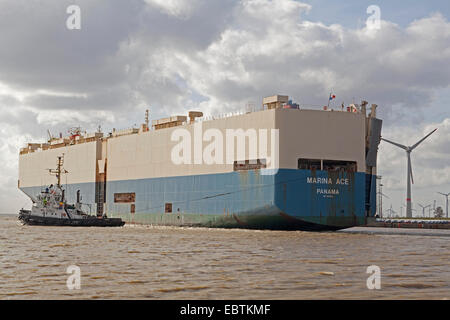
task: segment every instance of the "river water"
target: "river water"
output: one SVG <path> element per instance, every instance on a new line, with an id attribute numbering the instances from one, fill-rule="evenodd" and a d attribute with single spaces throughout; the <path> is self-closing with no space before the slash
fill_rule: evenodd
<path id="1" fill-rule="evenodd" d="M 450 230 L 398 230 L 375 228 L 353 228 L 346 231 L 320 233 L 284 231 L 268 231 L 138 226 L 127 225 L 123 228 L 55 227 L 22 226 L 15 216 L 0 216 L 0 299 L 450 299 Z M 368 290 L 367 283 L 367 266 L 378 265 L 381 273 L 381 289 Z M 69 276 L 66 269 L 72 265 L 78 266 L 80 271 L 80 289 L 69 290 L 66 283 Z"/>

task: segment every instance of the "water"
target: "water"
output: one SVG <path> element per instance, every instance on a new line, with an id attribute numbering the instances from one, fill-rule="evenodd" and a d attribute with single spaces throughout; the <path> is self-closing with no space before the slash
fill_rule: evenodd
<path id="1" fill-rule="evenodd" d="M 186 228 L 131 226 L 120 228 L 83 228 L 22 226 L 14 216 L 0 216 L 0 299 L 228 299 L 450 299 L 450 273 L 449 262 L 450 230 L 407 230 L 398 231 L 376 228 L 354 228 L 349 231 L 324 233 Z M 365 271 L 370 264 L 381 267 L 381 290 L 367 290 L 366 280 L 370 276 Z M 66 271 L 71 264 L 81 268 L 81 290 L 69 290 L 65 284 L 69 275 Z"/>

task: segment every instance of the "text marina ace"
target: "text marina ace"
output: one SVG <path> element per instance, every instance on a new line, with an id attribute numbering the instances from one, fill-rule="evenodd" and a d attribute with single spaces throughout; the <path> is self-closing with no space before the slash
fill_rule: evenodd
<path id="1" fill-rule="evenodd" d="M 332 185 L 333 183 L 333 179 L 331 178 L 323 177 L 325 178 L 319 177 L 307 177 L 306 182 L 309 184 L 319 184 Z M 326 196 L 331 197 L 334 195 L 339 195 L 340 193 L 338 189 L 317 188 L 316 193 L 316 194 L 320 194 Z M 349 185 L 349 179 L 347 178 L 337 178 L 335 181 L 335 185 Z"/>

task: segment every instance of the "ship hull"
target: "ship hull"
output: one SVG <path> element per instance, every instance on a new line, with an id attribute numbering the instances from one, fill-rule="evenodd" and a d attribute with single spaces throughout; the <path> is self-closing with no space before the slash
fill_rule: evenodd
<path id="1" fill-rule="evenodd" d="M 137 215 L 127 214 L 117 214 L 116 216 L 120 217 L 132 224 L 159 226 L 190 227 L 219 228 L 231 229 L 232 228 L 263 230 L 282 230 L 291 231 L 295 230 L 308 231 L 334 231 L 353 226 L 337 226 L 312 223 L 289 216 L 283 212 L 279 212 L 278 215 L 273 215 L 262 212 L 258 214 L 250 215 L 234 214 L 231 216 L 192 214 L 171 214 L 173 215 L 164 214 L 146 213 Z"/>
<path id="2" fill-rule="evenodd" d="M 373 216 L 375 208 L 375 188 L 367 180 L 375 177 L 361 173 L 333 173 L 322 171 L 280 169 L 274 174 L 264 174 L 260 170 L 255 170 L 218 174 L 115 181 L 108 181 L 106 185 L 106 211 L 109 217 L 119 217 L 129 223 L 174 226 L 291 230 L 306 230 L 311 231 L 336 230 L 366 224 L 366 216 Z M 80 189 L 82 194 L 96 188 L 88 184 L 68 185 L 68 189 Z M 116 202 L 116 194 L 133 194 L 132 202 Z M 37 190 L 23 190 L 27 193 L 32 193 Z M 336 184 L 339 179 L 342 183 Z"/>
<path id="3" fill-rule="evenodd" d="M 46 217 L 38 216 L 27 213 L 21 211 L 19 214 L 19 220 L 25 225 L 50 226 L 69 226 L 92 227 L 90 226 L 99 227 L 118 227 L 122 226 L 126 223 L 120 219 L 114 218 L 99 219 L 95 218 L 79 219 L 65 219 L 50 217 Z"/>

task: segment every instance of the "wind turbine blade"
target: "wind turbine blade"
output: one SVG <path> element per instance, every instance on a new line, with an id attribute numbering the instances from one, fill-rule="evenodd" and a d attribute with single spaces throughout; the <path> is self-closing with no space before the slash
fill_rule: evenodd
<path id="1" fill-rule="evenodd" d="M 409 173 L 410 175 L 412 184 L 414 184 L 413 174 L 411 160 L 410 156 L 409 155 L 408 159 L 410 171 Z"/>
<path id="2" fill-rule="evenodd" d="M 405 150 L 407 150 L 407 147 L 405 146 L 394 142 L 386 139 L 385 138 L 381 138 L 381 140 L 385 141 L 392 144 Z"/>
<path id="3" fill-rule="evenodd" d="M 419 141 L 410 148 L 412 150 L 414 149 L 422 142 L 437 130 L 437 128 L 435 129 Z"/>

